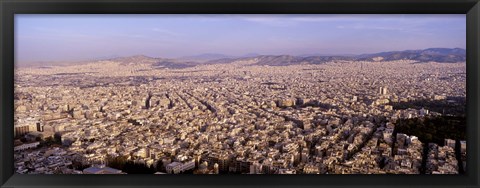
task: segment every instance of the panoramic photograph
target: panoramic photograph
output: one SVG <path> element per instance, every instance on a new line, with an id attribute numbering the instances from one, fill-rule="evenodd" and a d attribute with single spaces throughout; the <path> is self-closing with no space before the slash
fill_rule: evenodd
<path id="1" fill-rule="evenodd" d="M 467 172 L 466 127 L 466 14 L 389 14 L 379 15 L 292 14 L 237 14 L 216 15 L 204 14 L 145 14 L 141 15 L 125 14 L 15 14 L 14 141 L 14 171 L 18 174 L 238 174 L 463 174 Z"/>

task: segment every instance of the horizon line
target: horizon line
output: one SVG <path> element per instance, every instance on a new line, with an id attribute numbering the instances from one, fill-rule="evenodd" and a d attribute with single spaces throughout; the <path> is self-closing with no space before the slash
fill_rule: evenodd
<path id="1" fill-rule="evenodd" d="M 287 53 L 277 54 L 264 54 L 252 52 L 241 55 L 234 55 L 221 53 L 209 52 L 189 55 L 179 56 L 174 57 L 162 56 L 154 56 L 142 54 L 122 55 L 124 56 L 116 55 L 110 55 L 113 57 L 104 56 L 106 57 L 95 57 L 76 60 L 44 60 L 32 61 L 14 62 L 16 67 L 18 62 L 18 64 L 23 64 L 44 63 L 79 63 L 93 61 L 102 61 L 121 58 L 140 56 L 144 56 L 150 58 L 176 59 L 189 58 L 193 56 L 210 55 L 216 55 L 231 56 L 226 58 L 217 58 L 220 59 L 244 58 L 250 54 L 256 54 L 252 57 L 263 56 L 322 56 L 356 56 L 372 54 L 388 52 L 414 51 L 416 50 L 439 49 L 457 49 L 466 50 L 466 48 L 456 47 L 428 47 L 430 48 L 414 49 L 392 50 L 372 52 L 368 53 L 337 53 L 333 54 L 329 53 L 324 54 L 318 53 L 320 55 L 312 55 L 316 53 L 308 53 L 295 55 Z"/>

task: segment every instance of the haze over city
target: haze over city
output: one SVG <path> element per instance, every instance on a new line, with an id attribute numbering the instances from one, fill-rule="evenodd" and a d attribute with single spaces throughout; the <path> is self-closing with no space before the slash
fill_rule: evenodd
<path id="1" fill-rule="evenodd" d="M 436 47 L 453 48 L 466 48 L 466 20 L 464 14 L 454 15 L 60 15 L 19 14 L 15 16 L 15 41 L 16 63 L 20 65 L 38 62 L 61 61 L 71 62 L 137 55 L 146 55 L 152 57 L 175 58 L 205 54 L 220 54 L 228 56 L 242 56 L 251 54 L 272 55 L 342 55 L 372 53 L 388 51 L 423 49 Z"/>
<path id="2" fill-rule="evenodd" d="M 466 48 L 465 15 L 143 15 L 16 15 L 16 55 L 14 106 L 14 146 L 15 172 L 21 174 L 462 174 L 468 173 L 466 131 Z"/>

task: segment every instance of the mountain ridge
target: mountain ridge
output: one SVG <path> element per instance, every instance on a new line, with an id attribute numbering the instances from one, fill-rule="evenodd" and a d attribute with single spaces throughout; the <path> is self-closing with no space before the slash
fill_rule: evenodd
<path id="1" fill-rule="evenodd" d="M 415 50 L 393 51 L 357 55 L 353 56 L 348 55 L 348 56 L 335 55 L 327 56 L 303 56 L 281 55 L 261 55 L 256 57 L 246 58 L 228 59 L 215 60 L 207 62 L 207 64 L 212 64 L 227 63 L 240 60 L 246 60 L 256 58 L 260 61 L 252 65 L 285 66 L 299 64 L 320 64 L 333 61 L 369 61 L 373 62 L 380 61 L 409 60 L 414 60 L 420 62 L 430 62 L 449 63 L 466 62 L 466 50 L 461 48 L 428 48 L 421 50 Z"/>
<path id="2" fill-rule="evenodd" d="M 312 56 L 276 55 L 262 55 L 251 53 L 247 55 L 237 57 L 211 53 L 197 56 L 198 57 L 214 58 L 212 60 L 196 61 L 186 58 L 166 58 L 152 57 L 144 55 L 136 55 L 124 57 L 118 57 L 102 60 L 92 61 L 92 63 L 98 63 L 104 61 L 111 61 L 120 63 L 122 65 L 134 64 L 138 63 L 149 64 L 156 68 L 186 68 L 199 65 L 212 64 L 226 64 L 244 60 L 252 60 L 256 58 L 257 62 L 251 65 L 286 66 L 300 64 L 320 64 L 335 61 L 369 61 L 373 62 L 382 61 L 407 60 L 412 60 L 420 62 L 458 63 L 459 62 L 466 62 L 466 50 L 461 48 L 429 48 L 425 49 L 415 50 L 391 51 L 356 55 L 326 55 Z M 187 57 L 194 57 L 196 56 L 184 56 Z M 41 65 L 45 66 L 45 62 Z"/>

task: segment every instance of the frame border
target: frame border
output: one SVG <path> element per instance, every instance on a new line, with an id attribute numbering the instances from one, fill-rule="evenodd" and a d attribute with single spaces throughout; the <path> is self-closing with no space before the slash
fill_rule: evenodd
<path id="1" fill-rule="evenodd" d="M 479 60 L 480 38 L 480 5 L 479 0 L 326 0 L 246 0 L 241 2 L 233 0 L 119 0 L 5 0 L 0 0 L 0 12 L 1 22 L 0 31 L 0 55 L 2 62 L 0 66 L 1 85 L 0 90 L 0 141 L 0 187 L 106 187 L 149 187 L 156 186 L 179 187 L 207 187 L 218 186 L 243 187 L 247 186 L 254 187 L 366 187 L 380 186 L 405 187 L 479 187 L 479 167 L 478 163 L 479 155 L 480 132 L 478 128 L 480 115 L 479 111 L 480 103 L 478 99 L 480 92 L 479 86 L 480 74 Z M 443 175 L 349 175 L 301 175 L 293 176 L 271 175 L 224 175 L 220 176 L 198 175 L 128 175 L 127 179 L 119 175 L 54 175 L 22 175 L 13 173 L 13 122 L 14 50 L 14 14 L 58 14 L 151 14 L 155 13 L 172 14 L 186 13 L 191 14 L 309 14 L 343 14 L 347 13 L 366 14 L 466 14 L 467 26 L 467 144 L 468 151 L 467 160 L 469 168 L 467 173 L 461 176 Z"/>

